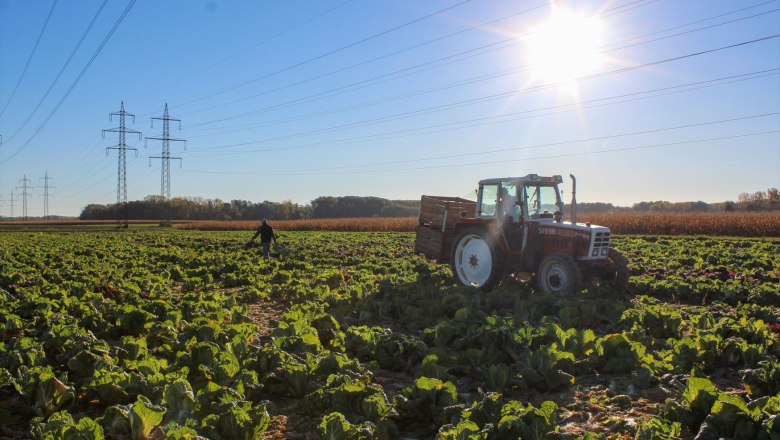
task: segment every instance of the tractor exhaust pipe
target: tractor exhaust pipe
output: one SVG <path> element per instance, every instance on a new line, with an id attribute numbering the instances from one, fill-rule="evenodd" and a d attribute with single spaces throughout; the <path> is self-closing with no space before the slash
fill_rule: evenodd
<path id="1" fill-rule="evenodd" d="M 574 175 L 570 174 L 572 181 L 572 190 L 571 213 L 571 222 L 576 225 L 577 221 L 576 202 L 576 179 Z"/>

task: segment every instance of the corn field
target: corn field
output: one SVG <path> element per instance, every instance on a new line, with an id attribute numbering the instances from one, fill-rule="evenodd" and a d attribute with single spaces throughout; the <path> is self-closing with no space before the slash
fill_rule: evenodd
<path id="1" fill-rule="evenodd" d="M 328 219 L 280 220 L 269 220 L 269 224 L 276 230 L 315 231 L 369 232 L 414 232 L 417 225 L 417 217 L 404 217 L 402 218 L 350 218 Z M 228 230 L 238 231 L 243 230 L 256 230 L 259 226 L 259 221 L 201 221 L 192 223 L 176 224 L 174 228 L 188 230 L 205 230 L 209 231 Z"/>
<path id="2" fill-rule="evenodd" d="M 614 234 L 629 235 L 701 235 L 755 237 L 780 237 L 780 213 L 775 212 L 767 213 L 724 213 L 690 214 L 594 214 L 579 216 L 578 222 L 586 222 L 609 227 Z M 377 232 L 414 232 L 418 223 L 416 216 L 404 218 L 353 218 L 331 219 L 271 220 L 271 225 L 278 230 L 318 231 Z M 176 224 L 175 228 L 187 230 L 252 230 L 258 227 L 259 223 L 255 221 L 201 221 L 195 222 Z"/>
<path id="3" fill-rule="evenodd" d="M 646 235 L 701 235 L 755 237 L 780 237 L 780 212 L 769 212 L 767 213 L 729 213 L 685 214 L 622 214 L 584 215 L 577 221 L 585 221 L 600 225 L 607 226 L 616 234 L 629 235 L 637 234 Z"/>

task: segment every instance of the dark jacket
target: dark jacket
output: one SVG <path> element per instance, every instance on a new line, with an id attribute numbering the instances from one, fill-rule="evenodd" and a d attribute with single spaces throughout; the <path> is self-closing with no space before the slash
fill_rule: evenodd
<path id="1" fill-rule="evenodd" d="M 276 238 L 272 227 L 266 223 L 261 225 L 258 229 L 256 233 L 252 238 L 253 241 L 259 234 L 261 243 L 269 243 Z"/>

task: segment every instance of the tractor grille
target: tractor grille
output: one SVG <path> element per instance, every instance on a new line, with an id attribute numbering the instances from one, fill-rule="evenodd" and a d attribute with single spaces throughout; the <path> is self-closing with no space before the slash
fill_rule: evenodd
<path id="1" fill-rule="evenodd" d="M 593 238 L 593 243 L 591 251 L 591 257 L 605 257 L 607 256 L 610 244 L 610 240 L 611 232 L 595 232 Z"/>

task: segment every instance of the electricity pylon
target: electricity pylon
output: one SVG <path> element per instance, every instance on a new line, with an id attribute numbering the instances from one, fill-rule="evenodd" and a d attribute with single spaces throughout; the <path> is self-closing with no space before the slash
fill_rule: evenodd
<path id="1" fill-rule="evenodd" d="M 53 179 L 48 177 L 48 172 L 45 172 L 45 177 L 39 179 L 44 179 L 44 185 L 43 187 L 44 191 L 42 195 L 44 199 L 44 221 L 48 220 L 49 214 L 49 196 L 50 198 L 49 189 L 56 188 L 49 185 L 49 180 Z"/>
<path id="2" fill-rule="evenodd" d="M 10 193 L 10 197 L 8 200 L 4 200 L 10 203 L 10 212 L 9 219 L 11 219 L 12 220 L 14 216 L 14 193 L 12 190 Z"/>
<path id="3" fill-rule="evenodd" d="M 11 221 L 14 215 L 14 194 L 12 190 L 10 193 L 10 198 L 8 199 L 0 199 L 0 203 L 5 204 L 3 203 L 8 202 L 10 205 L 10 214 L 8 218 Z"/>
<path id="4" fill-rule="evenodd" d="M 116 146 L 106 148 L 106 153 L 108 156 L 108 150 L 113 149 L 118 150 L 117 183 L 117 205 L 119 205 L 120 210 L 124 212 L 124 226 L 127 227 L 127 212 L 126 208 L 127 202 L 126 151 L 129 150 L 134 150 L 137 157 L 137 149 L 132 147 L 128 147 L 126 143 L 126 133 L 138 134 L 140 141 L 142 132 L 126 128 L 125 119 L 128 116 L 132 118 L 135 123 L 135 115 L 125 112 L 123 101 L 119 112 L 110 113 L 109 118 L 112 122 L 114 114 L 120 117 L 120 124 L 118 128 L 105 129 L 101 131 L 104 139 L 107 132 L 115 132 L 119 133 L 119 142 Z"/>
<path id="5" fill-rule="evenodd" d="M 164 115 L 162 118 L 157 117 L 151 118 L 152 129 L 154 120 L 159 120 L 163 121 L 163 132 L 162 137 L 145 137 L 145 147 L 149 139 L 162 141 L 162 151 L 161 156 L 149 156 L 149 166 L 151 166 L 151 160 L 157 158 L 161 159 L 161 196 L 167 200 L 171 198 L 170 181 L 170 159 L 179 160 L 181 168 L 182 157 L 172 157 L 170 151 L 170 142 L 184 142 L 184 148 L 186 151 L 186 140 L 170 137 L 170 131 L 169 124 L 171 120 L 179 123 L 179 131 L 181 128 L 181 120 L 169 117 L 168 104 L 165 104 Z"/>
<path id="6" fill-rule="evenodd" d="M 28 191 L 28 183 L 30 183 L 30 180 L 26 178 L 26 174 L 22 179 L 18 181 L 23 184 L 15 189 L 21 189 L 22 193 L 16 196 L 22 198 L 23 215 L 23 221 L 27 221 L 28 218 L 27 213 L 27 198 L 33 196 Z"/>

